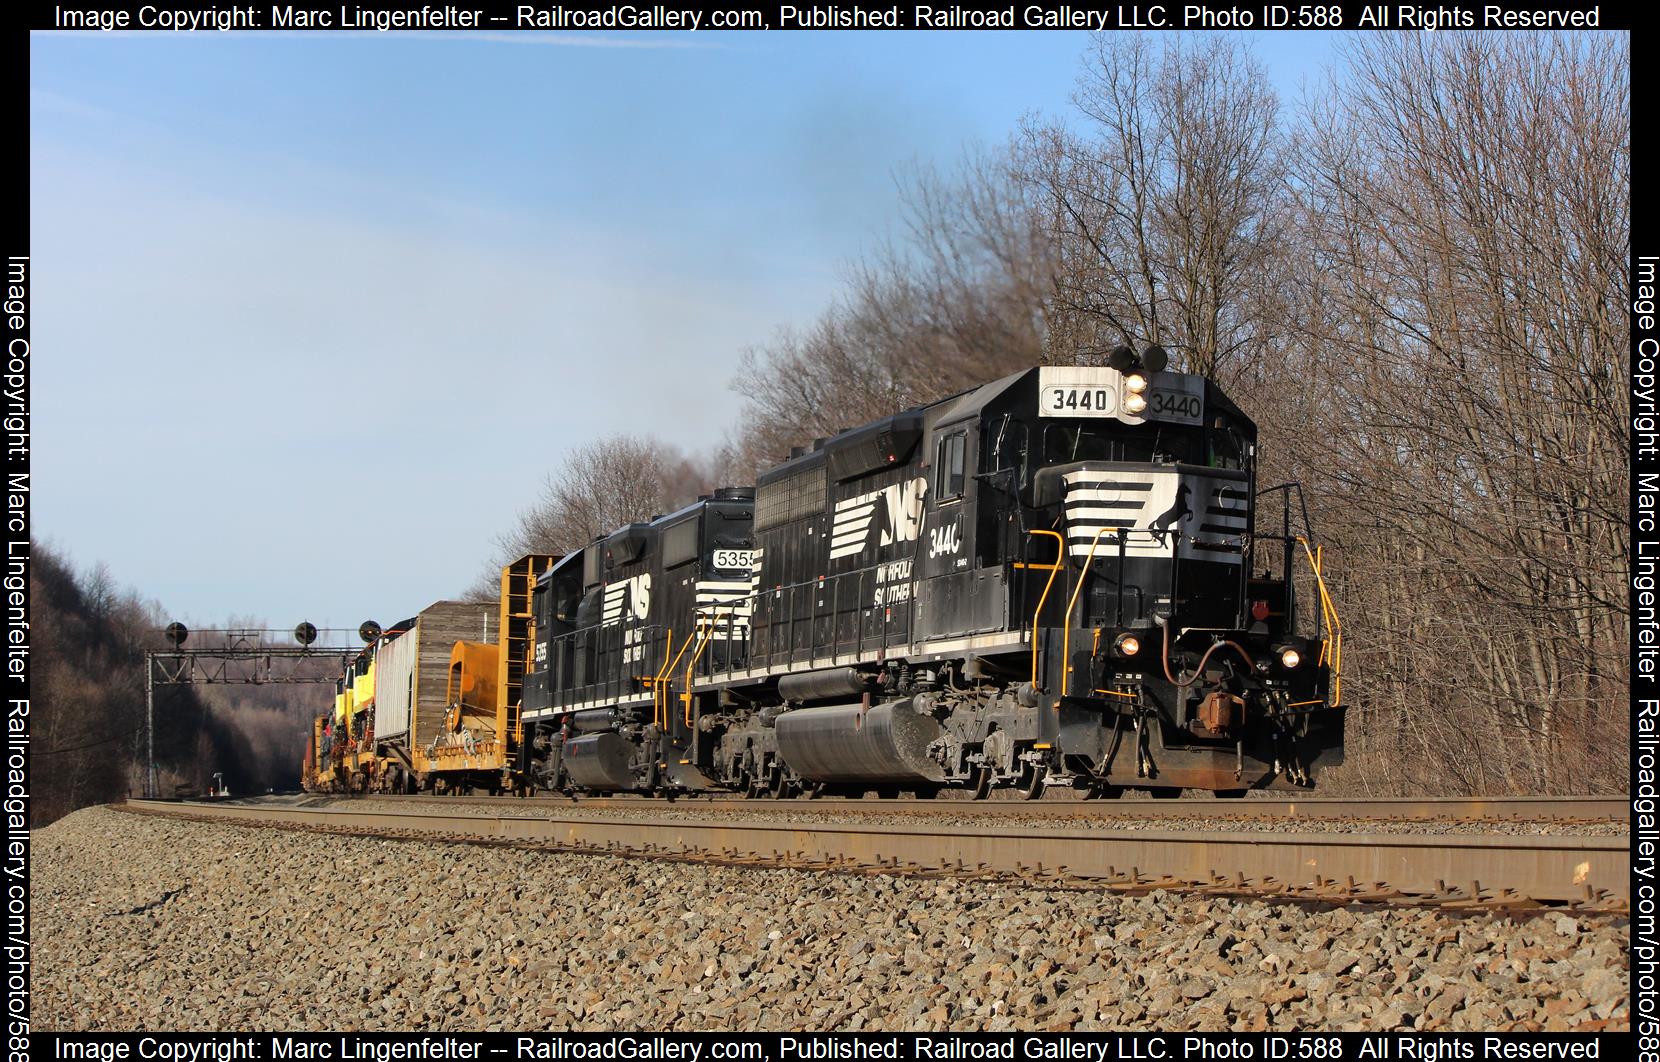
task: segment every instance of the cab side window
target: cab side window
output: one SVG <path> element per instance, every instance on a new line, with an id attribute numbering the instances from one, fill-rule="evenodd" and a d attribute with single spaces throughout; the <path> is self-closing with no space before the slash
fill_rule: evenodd
<path id="1" fill-rule="evenodd" d="M 963 494 L 965 478 L 965 463 L 966 431 L 958 431 L 941 438 L 937 446 L 935 473 L 935 495 L 937 500 L 943 501 L 959 497 Z"/>

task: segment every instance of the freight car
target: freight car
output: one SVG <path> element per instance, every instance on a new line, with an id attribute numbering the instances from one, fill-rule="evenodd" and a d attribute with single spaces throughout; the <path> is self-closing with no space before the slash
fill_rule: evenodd
<path id="1" fill-rule="evenodd" d="M 528 606 L 534 578 L 553 558 L 530 554 L 504 569 L 499 606 L 442 600 L 388 629 L 366 622 L 360 632 L 367 644 L 337 683 L 334 710 L 314 719 L 301 783 L 308 791 L 381 792 L 500 790 L 512 785 L 521 731 L 517 717 L 519 688 L 530 655 Z"/>
<path id="2" fill-rule="evenodd" d="M 1341 632 L 1305 522 L 1293 533 L 1294 487 L 1258 489 L 1255 424 L 1209 379 L 1164 370 L 1163 351 L 1117 349 L 1107 366 L 1041 366 L 813 443 L 745 488 L 727 488 L 669 515 L 625 527 L 555 562 L 536 580 L 517 741 L 507 778 L 542 789 L 660 792 L 735 790 L 757 796 L 872 791 L 930 796 L 951 785 L 981 796 L 1012 785 L 1030 798 L 1056 783 L 1111 797 L 1131 787 L 1170 797 L 1189 787 L 1237 796 L 1254 787 L 1301 787 L 1342 759 Z M 1259 505 L 1278 502 L 1278 526 L 1259 526 Z M 1297 566 L 1311 610 L 1300 609 Z"/>

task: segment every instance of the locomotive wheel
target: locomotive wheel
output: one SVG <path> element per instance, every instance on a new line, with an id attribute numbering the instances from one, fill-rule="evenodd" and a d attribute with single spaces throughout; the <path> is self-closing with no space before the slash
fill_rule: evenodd
<path id="1" fill-rule="evenodd" d="M 1179 799 L 1183 791 L 1181 788 L 1156 788 L 1149 791 L 1152 798 L 1165 799 Z"/>
<path id="2" fill-rule="evenodd" d="M 1022 767 L 1018 789 L 1022 799 L 1031 800 L 1039 798 L 1043 791 L 1047 769 L 1044 765 L 1027 764 Z"/>
<path id="3" fill-rule="evenodd" d="M 971 776 L 972 800 L 984 800 L 989 797 L 992 786 L 992 768 L 988 765 L 978 765 L 973 770 Z"/>
<path id="4" fill-rule="evenodd" d="M 770 775 L 770 796 L 774 799 L 781 799 L 787 796 L 790 786 L 781 767 L 774 765 Z"/>

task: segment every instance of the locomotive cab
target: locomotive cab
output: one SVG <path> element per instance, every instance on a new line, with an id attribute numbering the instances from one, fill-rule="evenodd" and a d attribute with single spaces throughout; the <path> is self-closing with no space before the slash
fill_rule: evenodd
<path id="1" fill-rule="evenodd" d="M 1211 382 L 1191 375 L 1100 368 L 1037 371 L 1039 441 L 1027 478 L 1025 571 L 1049 571 L 1041 585 L 1028 577 L 1016 608 L 1032 617 L 1033 663 L 1027 698 L 1054 710 L 1059 772 L 1103 792 L 1131 786 L 1170 791 L 1191 787 L 1231 793 L 1262 785 L 1308 784 L 1312 767 L 1341 763 L 1342 715 L 1331 679 L 1334 654 L 1323 635 L 1337 621 L 1320 583 L 1321 626 L 1305 634 L 1296 627 L 1295 551 L 1306 535 L 1257 533 L 1254 424 Z M 1265 543 L 1279 542 L 1279 573 L 1252 575 Z"/>

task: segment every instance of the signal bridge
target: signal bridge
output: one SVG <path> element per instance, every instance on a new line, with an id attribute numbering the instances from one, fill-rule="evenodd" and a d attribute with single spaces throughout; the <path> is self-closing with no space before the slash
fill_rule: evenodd
<path id="1" fill-rule="evenodd" d="M 230 684 L 309 684 L 334 682 L 338 672 L 333 668 L 305 668 L 302 662 L 338 659 L 343 672 L 362 647 L 349 641 L 353 632 L 366 644 L 381 634 L 378 624 L 368 620 L 354 632 L 344 628 L 318 628 L 306 621 L 289 631 L 247 628 L 215 629 L 192 632 L 183 623 L 171 623 L 161 632 L 172 649 L 146 651 L 146 743 L 147 749 L 146 798 L 157 797 L 157 774 L 154 755 L 154 690 L 157 685 Z M 185 647 L 194 632 L 198 644 Z"/>

